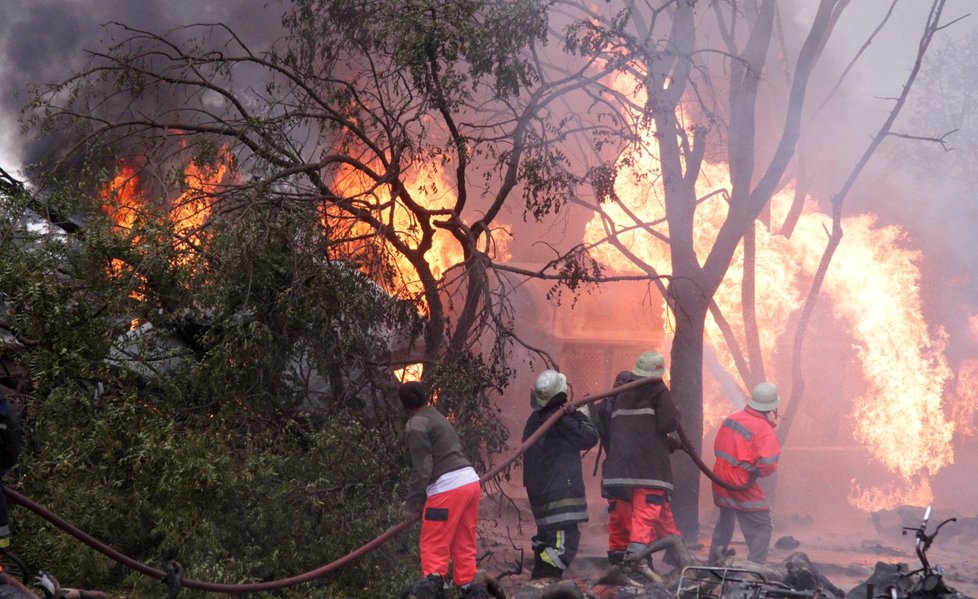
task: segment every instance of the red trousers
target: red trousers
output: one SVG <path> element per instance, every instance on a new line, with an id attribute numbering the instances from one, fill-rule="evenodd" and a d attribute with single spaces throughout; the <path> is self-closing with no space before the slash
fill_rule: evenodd
<path id="1" fill-rule="evenodd" d="M 476 532 L 481 486 L 479 482 L 473 482 L 458 488 L 428 497 L 424 506 L 420 542 L 420 554 L 423 577 L 435 572 L 447 578 L 450 560 L 453 565 L 452 580 L 457 587 L 471 582 L 476 573 Z"/>
<path id="2" fill-rule="evenodd" d="M 654 540 L 672 535 L 680 535 L 675 523 L 672 511 L 664 490 L 641 488 L 633 490 L 631 501 L 609 499 L 609 551 L 636 551 L 649 544 Z"/>
<path id="3" fill-rule="evenodd" d="M 609 523 L 608 521 L 609 535 L 608 550 L 613 552 L 618 551 L 622 552 L 626 551 L 631 529 L 631 506 L 630 502 L 613 499 L 609 499 Z"/>

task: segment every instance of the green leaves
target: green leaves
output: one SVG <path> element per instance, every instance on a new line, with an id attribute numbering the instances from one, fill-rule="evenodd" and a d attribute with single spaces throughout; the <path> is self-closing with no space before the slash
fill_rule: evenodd
<path id="1" fill-rule="evenodd" d="M 193 578 L 232 581 L 282 578 L 322 566 L 376 536 L 399 518 L 396 488 L 403 454 L 396 433 L 401 414 L 387 405 L 390 343 L 417 328 L 417 314 L 393 300 L 349 263 L 332 261 L 316 213 L 299 204 L 274 204 L 257 197 L 228 195 L 207 221 L 207 251 L 181 262 L 173 248 L 174 229 L 165 211 L 142 210 L 126 236 L 93 212 L 75 235 L 31 229 L 15 216 L 26 212 L 28 199 L 6 197 L 0 232 L 0 287 L 5 325 L 30 342 L 17 357 L 29 375 L 18 396 L 26 410 L 27 448 L 11 482 L 70 521 L 128 555 L 157 566 L 178 558 Z M 57 571 L 60 577 L 92 588 L 126 584 L 149 596 L 159 584 L 137 577 L 28 514 L 14 511 L 18 550 L 32 561 Z M 292 592 L 296 596 L 356 594 L 366 587 L 375 596 L 391 596 L 416 569 L 416 558 L 403 559 L 404 544 L 393 543 L 336 576 Z M 102 184 L 77 185 L 72 210 L 81 213 L 93 197 Z M 141 325 L 129 331 L 134 316 Z"/>

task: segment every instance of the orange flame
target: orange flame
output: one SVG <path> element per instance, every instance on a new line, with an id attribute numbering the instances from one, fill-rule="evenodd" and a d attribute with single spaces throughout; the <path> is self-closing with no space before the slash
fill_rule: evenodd
<path id="1" fill-rule="evenodd" d="M 401 382 L 420 381 L 423 374 L 423 363 L 413 363 L 405 366 L 405 367 L 394 370 L 394 375 L 397 380 Z"/>
<path id="2" fill-rule="evenodd" d="M 169 216 L 174 228 L 175 239 L 174 246 L 181 258 L 180 263 L 187 264 L 192 258 L 192 254 L 198 250 L 206 240 L 202 230 L 211 212 L 213 202 L 223 188 L 222 184 L 233 163 L 233 156 L 225 145 L 219 152 L 218 159 L 212 164 L 199 165 L 190 161 L 184 172 L 184 183 L 186 190 L 174 200 Z"/>
<path id="3" fill-rule="evenodd" d="M 924 319 L 919 284 L 919 253 L 906 247 L 906 237 L 897 227 L 878 227 L 872 214 L 843 219 L 845 234 L 824 284 L 823 293 L 831 300 L 836 317 L 848 325 L 868 388 L 854 399 L 850 415 L 855 437 L 877 461 L 899 477 L 903 487 L 861 489 L 855 482 L 850 490 L 850 504 L 863 510 L 893 501 L 925 505 L 933 497 L 928 478 L 953 460 L 952 438 L 955 425 L 944 418 L 940 403 L 951 373 L 943 353 L 946 335 L 943 330 L 931 331 Z M 790 239 L 770 233 L 762 223 L 756 222 L 756 308 L 762 352 L 769 360 L 785 342 L 781 337 L 797 310 L 825 247 L 830 217 L 819 212 L 816 202 L 810 198 Z M 622 156 L 615 191 L 623 206 L 613 203 L 602 204 L 606 216 L 596 215 L 587 226 L 585 241 L 596 244 L 614 230 L 630 252 L 663 274 L 671 272 L 669 246 L 658 237 L 667 237 L 663 192 L 655 158 L 636 151 Z M 703 262 L 727 213 L 726 195 L 730 187 L 727 165 L 706 162 L 695 186 L 699 202 L 694 221 L 695 249 Z M 740 289 L 744 264 L 742 246 L 735 254 L 715 300 L 742 345 L 744 337 Z M 621 273 L 640 272 L 623 254 L 607 243 L 595 247 L 591 254 L 611 270 Z M 733 361 L 712 317 L 707 324 L 708 339 L 725 369 L 734 373 Z M 772 222 L 781 222 L 791 203 L 793 189 L 785 188 L 771 200 Z M 719 411 L 713 398 L 706 398 L 705 415 L 714 418 Z M 644 131 L 645 147 L 655 147 L 654 130 Z M 654 222 L 653 235 L 637 224 Z"/>
<path id="4" fill-rule="evenodd" d="M 345 228 L 347 238 L 358 240 L 347 243 L 342 249 L 343 254 L 352 257 L 364 254 L 375 255 L 379 244 L 394 274 L 390 280 L 374 273 L 368 273 L 391 294 L 403 298 L 417 298 L 423 292 L 424 288 L 416 269 L 406 257 L 386 246 L 369 224 L 358 220 L 349 221 L 349 216 L 334 209 L 328 212 L 324 220 L 328 229 Z M 341 196 L 362 201 L 365 207 L 383 223 L 388 223 L 400 242 L 412 250 L 418 248 L 422 237 L 419 223 L 415 214 L 399 200 L 391 201 L 392 195 L 390 185 L 376 186 L 358 171 L 349 168 L 344 170 L 336 177 L 335 186 Z M 432 162 L 417 165 L 404 177 L 403 185 L 414 200 L 420 202 L 426 210 L 448 210 L 454 207 L 457 197 L 442 165 Z M 435 228 L 431 248 L 424 257 L 434 277 L 440 281 L 450 269 L 463 261 L 463 251 L 456 239 L 445 229 Z M 509 259 L 508 250 L 504 238 L 496 248 L 496 258 Z"/>
<path id="5" fill-rule="evenodd" d="M 959 432 L 963 435 L 970 437 L 978 434 L 978 427 L 976 427 L 975 417 L 978 412 L 978 359 L 970 359 L 962 362 L 958 369 L 957 376 L 957 381 L 951 413 L 952 418 Z"/>
<path id="6" fill-rule="evenodd" d="M 100 194 L 103 210 L 119 230 L 131 231 L 137 220 L 138 210 L 143 204 L 138 191 L 139 180 L 136 167 L 125 164 L 118 169 L 117 174 L 103 188 Z"/>
<path id="7" fill-rule="evenodd" d="M 174 230 L 173 244 L 178 256 L 178 264 L 191 264 L 192 253 L 198 250 L 204 240 L 202 230 L 211 210 L 211 204 L 221 189 L 221 185 L 231 168 L 234 159 L 226 146 L 221 148 L 217 162 L 212 165 L 201 165 L 190 161 L 184 172 L 185 191 L 173 201 L 168 214 Z M 138 246 L 140 239 L 133 232 L 150 204 L 140 188 L 138 170 L 133 164 L 122 164 L 115 175 L 99 192 L 103 212 L 113 221 L 115 230 L 128 236 L 131 248 Z M 117 276 L 130 270 L 120 259 L 112 259 L 110 270 Z M 132 298 L 142 301 L 145 297 L 142 292 L 133 291 Z M 142 277 L 136 275 L 139 280 L 143 281 Z"/>
<path id="8" fill-rule="evenodd" d="M 893 484 L 877 487 L 862 488 L 856 480 L 850 480 L 849 504 L 856 509 L 868 512 L 884 510 L 891 510 L 903 506 L 911 505 L 920 506 L 930 505 L 934 497 L 930 482 L 928 477 L 923 477 L 918 480 L 908 482 L 907 486 L 903 487 Z"/>
<path id="9" fill-rule="evenodd" d="M 122 164 L 117 173 L 100 191 L 101 208 L 114 223 L 114 229 L 130 237 L 130 245 L 138 244 L 138 236 L 134 235 L 133 231 L 143 205 L 139 190 L 139 180 L 136 167 L 128 164 Z M 127 267 L 123 260 L 114 257 L 110 262 L 109 269 L 115 278 L 121 276 L 127 271 Z M 141 301 L 145 298 L 143 293 L 134 289 L 130 294 L 131 298 Z M 144 278 L 137 275 L 140 287 L 144 282 Z M 138 326 L 138 321 L 134 320 L 131 328 Z"/>

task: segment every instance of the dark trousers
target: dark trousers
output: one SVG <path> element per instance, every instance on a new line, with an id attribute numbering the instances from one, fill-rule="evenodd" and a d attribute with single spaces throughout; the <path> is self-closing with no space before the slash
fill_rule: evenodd
<path id="1" fill-rule="evenodd" d="M 762 563 L 766 561 L 773 530 L 773 522 L 771 512 L 767 511 L 759 512 L 751 512 L 719 507 L 719 517 L 713 532 L 710 551 L 711 556 L 728 545 L 732 539 L 734 533 L 735 521 L 739 524 L 748 548 L 748 560 L 758 563 Z"/>
<path id="2" fill-rule="evenodd" d="M 532 539 L 532 545 L 534 553 L 534 566 L 532 574 L 533 578 L 553 577 L 558 578 L 562 577 L 564 571 L 572 562 L 578 551 L 581 537 L 577 522 L 558 529 L 538 530 L 537 534 Z"/>

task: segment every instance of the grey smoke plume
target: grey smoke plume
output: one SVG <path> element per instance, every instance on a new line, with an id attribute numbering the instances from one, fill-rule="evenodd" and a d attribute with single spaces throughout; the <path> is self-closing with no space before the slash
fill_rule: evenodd
<path id="1" fill-rule="evenodd" d="M 282 34 L 281 21 L 282 4 L 265 0 L 202 0 L 191 2 L 170 2 L 163 0 L 97 0 L 68 1 L 62 0 L 6 0 L 0 9 L 0 79 L 4 82 L 0 89 L 0 163 L 8 168 L 30 163 L 42 156 L 57 141 L 49 138 L 42 141 L 33 136 L 19 134 L 17 121 L 20 110 L 29 98 L 31 86 L 57 83 L 82 67 L 88 59 L 87 50 L 103 50 L 110 42 L 111 29 L 104 25 L 117 21 L 134 28 L 161 33 L 192 23 L 225 23 L 256 48 L 263 48 Z"/>

